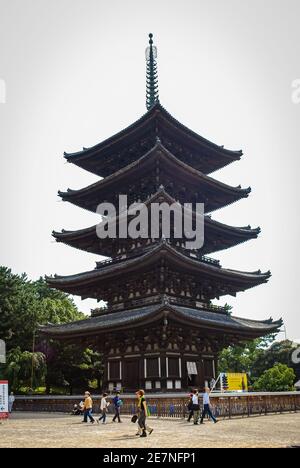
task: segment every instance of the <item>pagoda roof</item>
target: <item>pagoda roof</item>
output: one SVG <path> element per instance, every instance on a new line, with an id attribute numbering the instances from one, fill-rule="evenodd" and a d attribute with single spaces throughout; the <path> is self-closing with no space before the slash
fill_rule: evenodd
<path id="1" fill-rule="evenodd" d="M 120 168 L 126 165 L 126 158 L 121 158 L 125 148 L 131 160 L 138 159 L 143 151 L 147 150 L 154 142 L 155 135 L 161 138 L 167 145 L 180 147 L 177 152 L 178 156 L 186 159 L 185 153 L 190 154 L 189 160 L 189 164 L 206 174 L 210 173 L 227 165 L 232 162 L 240 159 L 242 154 L 242 150 L 236 151 L 229 150 L 221 146 L 215 144 L 199 135 L 185 126 L 176 119 L 158 102 L 144 114 L 144 115 L 131 125 L 100 143 L 93 146 L 74 153 L 64 153 L 64 157 L 70 162 L 88 171 L 101 176 L 106 176 L 110 174 L 114 167 Z"/>
<path id="2" fill-rule="evenodd" d="M 210 253 L 225 249 L 246 241 L 257 237 L 260 232 L 260 227 L 252 229 L 250 226 L 238 227 L 230 226 L 212 219 L 210 216 L 205 216 L 205 242 L 202 250 L 206 253 Z M 111 256 L 111 242 L 118 242 L 118 239 L 111 240 L 107 238 L 101 240 L 97 235 L 97 226 L 95 225 L 90 227 L 73 231 L 64 230 L 61 232 L 53 231 L 53 237 L 58 241 L 82 250 L 101 255 Z M 148 199 L 145 203 L 148 208 L 155 202 L 166 202 L 171 205 L 177 201 L 165 191 L 164 187 L 160 187 L 158 191 L 153 196 Z M 218 243 L 214 245 L 213 237 L 215 237 L 220 234 L 223 238 Z M 123 214 L 116 215 L 115 222 L 118 225 Z M 194 211 L 190 215 L 196 216 Z"/>
<path id="3" fill-rule="evenodd" d="M 113 331 L 126 330 L 141 327 L 151 324 L 155 321 L 167 316 L 171 320 L 183 324 L 223 333 L 233 333 L 243 339 L 254 338 L 277 331 L 282 326 L 282 320 L 274 321 L 271 319 L 260 321 L 252 320 L 200 309 L 184 307 L 169 303 L 162 300 L 161 303 L 133 309 L 125 310 L 119 312 L 109 313 L 66 324 L 42 326 L 38 329 L 42 334 L 52 338 L 60 339 L 67 338 L 77 338 L 81 337 L 99 335 Z"/>
<path id="4" fill-rule="evenodd" d="M 162 258 L 166 259 L 170 264 L 174 265 L 177 271 L 183 270 L 187 272 L 191 275 L 202 276 L 207 280 L 218 281 L 230 285 L 231 294 L 248 289 L 263 283 L 267 282 L 271 275 L 270 271 L 263 273 L 259 270 L 254 272 L 246 272 L 223 268 L 197 260 L 179 251 L 171 245 L 166 240 L 162 240 L 143 254 L 137 257 L 124 259 L 108 263 L 100 264 L 94 270 L 68 276 L 60 276 L 48 277 L 47 282 L 50 287 L 60 289 L 71 294 L 80 295 L 83 297 L 91 297 L 85 293 L 91 288 L 95 288 L 104 284 L 104 281 L 117 281 L 117 278 L 121 278 L 130 274 L 138 272 L 155 264 Z M 227 289 L 224 293 L 220 286 L 220 295 L 228 294 Z"/>
<path id="5" fill-rule="evenodd" d="M 193 185 L 198 196 L 197 202 L 205 202 L 205 211 L 210 212 L 232 203 L 242 198 L 248 197 L 251 190 L 250 187 L 243 189 L 239 186 L 233 187 L 217 180 L 202 173 L 191 167 L 178 159 L 170 152 L 158 141 L 153 148 L 138 160 L 121 169 L 115 173 L 93 184 L 81 189 L 77 190 L 68 189 L 67 192 L 58 192 L 60 197 L 64 200 L 89 210 L 96 212 L 98 206 L 101 200 L 110 201 L 109 193 L 112 193 L 115 201 L 115 192 L 120 193 L 127 193 L 129 180 L 134 180 L 140 178 L 142 174 L 149 174 L 149 170 L 159 160 L 163 161 L 162 171 L 167 168 L 174 178 L 180 184 L 188 183 L 189 186 Z M 183 203 L 193 202 L 192 200 L 179 200 Z"/>

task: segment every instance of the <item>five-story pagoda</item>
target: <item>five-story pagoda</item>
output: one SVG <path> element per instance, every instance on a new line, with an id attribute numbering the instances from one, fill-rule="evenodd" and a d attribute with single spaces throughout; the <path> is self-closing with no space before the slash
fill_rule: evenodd
<path id="1" fill-rule="evenodd" d="M 201 248 L 191 248 L 184 233 L 180 239 L 175 234 L 173 219 L 169 236 L 165 236 L 160 218 L 158 237 L 142 234 L 134 237 L 117 235 L 99 239 L 97 226 L 75 231 L 53 232 L 56 241 L 99 255 L 107 256 L 108 260 L 98 262 L 94 270 L 65 277 L 57 276 L 48 278 L 49 286 L 85 298 L 107 301 L 107 308 L 95 309 L 90 318 L 69 324 L 43 327 L 41 332 L 49 337 L 70 342 L 81 342 L 98 350 L 103 354 L 105 365 L 104 388 L 122 388 L 126 393 L 141 387 L 151 391 L 181 390 L 193 386 L 203 386 L 205 382 L 216 377 L 218 354 L 222 348 L 276 331 L 281 325 L 281 321 L 255 321 L 232 316 L 226 307 L 216 307 L 211 301 L 225 295 L 232 295 L 268 281 L 271 272 L 245 272 L 222 268 L 219 262 L 207 255 L 255 238 L 260 232 L 259 228 L 229 226 L 212 219 L 211 212 L 248 196 L 250 189 L 226 185 L 209 176 L 212 172 L 240 159 L 242 152 L 227 150 L 210 142 L 187 128 L 170 115 L 161 105 L 158 98 L 156 51 L 150 34 L 149 46 L 146 51 L 147 71 L 147 112 L 137 122 L 101 143 L 74 154 L 64 154 L 67 161 L 100 176 L 102 180 L 82 189 L 58 193 L 62 199 L 94 212 L 101 202 L 113 204 L 117 209 L 114 219 L 115 226 L 128 225 L 138 217 L 119 208 L 119 196 L 126 194 L 128 203 L 143 203 L 151 224 L 153 204 L 179 206 L 189 202 L 191 207 L 187 216 L 193 221 L 197 215 L 194 208 L 197 203 L 204 203 L 204 242 Z"/>

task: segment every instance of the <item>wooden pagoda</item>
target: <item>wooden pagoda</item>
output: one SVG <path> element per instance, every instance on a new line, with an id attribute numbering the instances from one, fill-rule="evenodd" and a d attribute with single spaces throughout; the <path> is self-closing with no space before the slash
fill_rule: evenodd
<path id="1" fill-rule="evenodd" d="M 170 115 L 159 102 L 157 85 L 156 50 L 150 37 L 147 58 L 147 112 L 133 124 L 100 144 L 76 153 L 64 155 L 67 161 L 101 177 L 98 182 L 82 189 L 59 192 L 61 199 L 96 213 L 99 202 L 110 202 L 118 206 L 119 194 L 127 194 L 129 202 L 144 202 L 150 214 L 151 203 L 205 203 L 205 229 L 204 244 L 201 249 L 193 250 L 186 248 L 186 238 L 176 239 L 172 232 L 170 238 L 98 238 L 96 226 L 76 231 L 53 232 L 54 239 L 81 250 L 108 257 L 107 260 L 97 262 L 94 270 L 69 276 L 48 277 L 49 286 L 81 297 L 107 301 L 107 308 L 94 309 L 90 318 L 63 325 L 50 325 L 41 329 L 42 333 L 50 338 L 73 342 L 80 341 L 99 350 L 103 354 L 105 365 L 104 388 L 122 388 L 126 393 L 142 387 L 150 391 L 179 391 L 194 386 L 203 386 L 205 382 L 216 377 L 218 353 L 225 347 L 277 331 L 283 321 L 256 321 L 232 316 L 227 308 L 213 305 L 212 300 L 248 289 L 268 281 L 271 272 L 245 272 L 223 268 L 218 261 L 206 256 L 254 238 L 261 232 L 259 228 L 229 226 L 212 219 L 210 213 L 249 195 L 250 188 L 232 187 L 212 178 L 209 174 L 241 158 L 242 151 L 231 151 L 210 142 L 187 128 Z M 123 213 L 118 211 L 115 222 L 120 223 Z M 189 216 L 194 217 L 196 213 L 192 209 Z"/>

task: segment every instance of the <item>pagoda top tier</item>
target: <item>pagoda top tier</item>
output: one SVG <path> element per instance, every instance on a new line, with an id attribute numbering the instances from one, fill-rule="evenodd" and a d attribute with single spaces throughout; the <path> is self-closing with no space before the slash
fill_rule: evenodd
<path id="1" fill-rule="evenodd" d="M 138 159 L 153 147 L 158 137 L 166 148 L 179 159 L 204 174 L 209 174 L 241 158 L 243 151 L 232 151 L 209 141 L 188 128 L 173 117 L 157 100 L 154 105 L 138 120 L 120 132 L 96 145 L 75 153 L 63 153 L 66 160 L 94 174 L 105 177 L 127 166 Z"/>

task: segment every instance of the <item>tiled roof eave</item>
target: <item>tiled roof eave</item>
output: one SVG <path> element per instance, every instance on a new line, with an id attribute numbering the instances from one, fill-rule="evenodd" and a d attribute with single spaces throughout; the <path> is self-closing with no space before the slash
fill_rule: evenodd
<path id="1" fill-rule="evenodd" d="M 255 321 L 222 314 L 168 304 L 158 304 L 155 306 L 150 306 L 142 308 L 107 314 L 105 315 L 63 325 L 57 325 L 41 327 L 40 332 L 45 335 L 53 336 L 68 335 L 87 335 L 99 332 L 104 332 L 108 330 L 114 330 L 122 328 L 137 327 L 151 320 L 151 322 L 166 314 L 172 320 L 193 323 L 197 325 L 220 330 L 224 329 L 243 334 L 263 334 L 270 333 L 277 330 L 282 324 L 281 320 L 276 322 L 266 321 Z"/>

